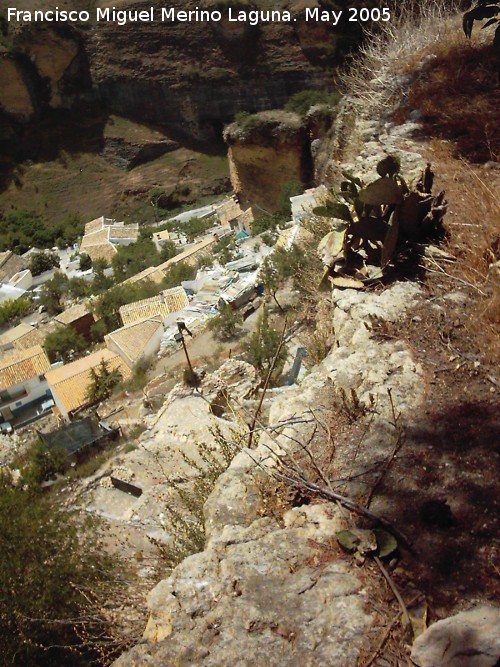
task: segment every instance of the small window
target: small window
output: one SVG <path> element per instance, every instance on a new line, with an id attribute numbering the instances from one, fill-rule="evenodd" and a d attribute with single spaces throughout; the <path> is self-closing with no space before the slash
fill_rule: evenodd
<path id="1" fill-rule="evenodd" d="M 15 403 L 16 407 L 21 407 L 22 405 L 22 401 L 19 401 Z"/>

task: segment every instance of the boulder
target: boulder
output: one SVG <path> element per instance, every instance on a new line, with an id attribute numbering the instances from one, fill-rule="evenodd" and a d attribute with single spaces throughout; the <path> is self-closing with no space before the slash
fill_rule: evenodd
<path id="1" fill-rule="evenodd" d="M 413 646 L 411 656 L 413 663 L 419 667 L 495 667 L 500 659 L 500 608 L 487 605 L 483 605 L 437 622 L 418 637 Z"/>

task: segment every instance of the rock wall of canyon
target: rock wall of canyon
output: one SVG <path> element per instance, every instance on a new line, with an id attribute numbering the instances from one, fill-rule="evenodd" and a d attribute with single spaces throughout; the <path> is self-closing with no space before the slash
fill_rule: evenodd
<path id="1" fill-rule="evenodd" d="M 229 147 L 228 155 L 232 187 L 241 200 L 256 208 L 256 215 L 266 212 L 275 212 L 279 206 L 286 184 L 310 184 L 312 177 L 312 163 L 309 132 L 305 121 L 295 113 L 280 112 L 263 112 L 248 119 L 246 123 L 233 123 L 224 130 L 224 139 Z"/>
<path id="2" fill-rule="evenodd" d="M 331 70 L 359 37 L 357 26 L 341 27 L 307 24 L 302 18 L 304 12 L 296 12 L 297 21 L 290 23 L 264 23 L 254 27 L 240 24 L 188 22 L 160 23 L 131 23 L 121 26 L 111 23 L 68 25 L 27 24 L 9 28 L 8 46 L 0 46 L 2 65 L 0 100 L 4 140 L 11 136 L 17 145 L 27 123 L 38 124 L 54 109 L 73 109 L 83 104 L 88 105 L 96 112 L 113 113 L 162 127 L 170 136 L 207 146 L 221 141 L 222 127 L 241 109 L 252 112 L 281 107 L 293 93 L 306 88 L 322 88 L 332 86 Z M 126 2 L 120 4 L 120 9 L 140 10 L 151 6 L 146 2 Z M 193 0 L 188 0 L 181 8 L 188 10 L 199 5 Z"/>

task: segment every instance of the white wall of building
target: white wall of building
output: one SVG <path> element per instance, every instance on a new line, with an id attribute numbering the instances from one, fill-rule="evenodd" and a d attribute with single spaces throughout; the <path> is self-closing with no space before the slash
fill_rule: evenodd
<path id="1" fill-rule="evenodd" d="M 10 400 L 0 400 L 0 412 L 7 421 L 10 416 L 9 412 L 16 413 L 31 403 L 46 396 L 49 391 L 49 387 L 45 378 L 41 379 L 37 376 L 26 381 L 12 386 L 6 392 L 9 396 L 14 397 Z"/>

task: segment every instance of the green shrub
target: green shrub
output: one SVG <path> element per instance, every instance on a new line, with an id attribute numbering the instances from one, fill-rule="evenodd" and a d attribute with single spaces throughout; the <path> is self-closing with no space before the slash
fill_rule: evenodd
<path id="1" fill-rule="evenodd" d="M 33 276 L 37 276 L 44 272 L 60 266 L 60 260 L 58 254 L 55 252 L 44 251 L 40 252 L 35 252 L 30 256 L 29 265 L 29 269 Z"/>
<path id="2" fill-rule="evenodd" d="M 288 181 L 283 184 L 277 201 L 279 212 L 284 218 L 289 219 L 292 213 L 290 197 L 291 197 L 304 193 L 304 188 L 303 184 L 297 181 Z"/>
<path id="3" fill-rule="evenodd" d="M 196 268 L 185 262 L 180 262 L 175 264 L 169 268 L 161 286 L 162 289 L 167 289 L 178 286 L 184 281 L 193 279 L 196 273 Z"/>
<path id="4" fill-rule="evenodd" d="M 12 323 L 17 319 L 29 313 L 33 307 L 31 300 L 28 298 L 23 296 L 15 300 L 8 299 L 0 304 L 0 326 L 10 323 Z"/>
<path id="5" fill-rule="evenodd" d="M 88 345 L 83 335 L 79 334 L 72 328 L 68 326 L 60 326 L 54 331 L 46 336 L 43 345 L 49 357 L 52 362 L 62 359 L 65 363 L 72 359 L 73 356 L 77 356 L 85 350 Z"/>
<path id="6" fill-rule="evenodd" d="M 284 106 L 285 110 L 297 113 L 305 116 L 311 107 L 319 105 L 334 107 L 339 103 L 341 96 L 337 91 L 329 93 L 317 90 L 305 90 L 294 94 L 289 99 Z"/>
<path id="7" fill-rule="evenodd" d="M 49 314 L 54 315 L 63 311 L 62 299 L 67 290 L 68 282 L 68 278 L 63 274 L 59 272 L 56 272 L 51 280 L 44 284 L 40 292 L 40 297 L 39 301 L 40 305 L 44 306 Z"/>
<path id="8" fill-rule="evenodd" d="M 266 232 L 276 232 L 278 226 L 283 225 L 287 220 L 287 216 L 280 212 L 272 215 L 262 215 L 256 218 L 252 223 L 252 233 L 254 236 Z"/>
<path id="9" fill-rule="evenodd" d="M 2 664 L 20 667 L 55 667 L 59 665 L 70 665 L 77 667 L 93 664 L 104 651 L 106 642 L 113 643 L 110 628 L 102 613 L 102 603 L 117 591 L 111 592 L 114 577 L 110 559 L 104 555 L 95 526 L 88 521 L 77 520 L 75 513 L 61 510 L 38 492 L 13 486 L 5 476 L 0 476 L 0 614 L 0 652 Z"/>
<path id="10" fill-rule="evenodd" d="M 208 327 L 217 339 L 226 341 L 234 338 L 242 321 L 242 317 L 240 313 L 232 308 L 229 304 L 222 303 L 216 316 L 209 321 Z"/>
<path id="11" fill-rule="evenodd" d="M 92 268 L 92 261 L 89 255 L 85 253 L 81 253 L 79 257 L 79 269 L 82 271 L 86 271 Z"/>
<path id="12" fill-rule="evenodd" d="M 122 382 L 123 378 L 122 374 L 117 370 L 110 370 L 106 361 L 103 358 L 97 370 L 95 367 L 90 370 L 91 378 L 87 389 L 86 400 L 91 404 L 105 400 L 110 397 L 114 388 Z"/>
<path id="13" fill-rule="evenodd" d="M 254 366 L 260 374 L 262 381 L 265 380 L 272 366 L 273 361 L 277 354 L 281 338 L 281 334 L 272 327 L 269 322 L 267 309 L 265 306 L 257 322 L 256 330 L 248 337 L 245 347 L 245 355 L 246 361 Z M 271 377 L 271 385 L 275 383 L 281 374 L 287 355 L 286 347 L 282 346 L 275 362 Z"/>
<path id="14" fill-rule="evenodd" d="M 124 383 L 123 388 L 129 391 L 135 391 L 142 390 L 148 382 L 147 372 L 153 367 L 153 359 L 149 357 L 145 357 L 136 363 L 133 369 L 133 374 L 131 379 Z"/>
<path id="15" fill-rule="evenodd" d="M 151 239 L 143 238 L 129 245 L 120 245 L 115 256 L 112 258 L 112 265 L 114 276 L 117 281 L 122 281 L 140 272 L 149 267 L 160 263 L 160 255 L 155 245 Z"/>
<path id="16" fill-rule="evenodd" d="M 183 372 L 183 381 L 185 385 L 194 388 L 198 387 L 201 383 L 201 379 L 199 375 L 193 370 L 189 368 L 185 368 Z"/>
<path id="17" fill-rule="evenodd" d="M 181 451 L 181 455 L 185 462 L 197 475 L 191 482 L 183 483 L 176 479 L 169 480 L 171 488 L 175 492 L 176 502 L 170 502 L 163 508 L 169 522 L 172 541 L 167 545 L 149 538 L 157 546 L 166 566 L 171 570 L 188 556 L 204 549 L 205 540 L 204 505 L 221 474 L 225 471 L 237 452 L 247 443 L 248 433 L 243 429 L 234 428 L 224 434 L 217 425 L 211 430 L 214 440 L 214 444 L 197 443 L 198 460 L 194 460 Z"/>
<path id="18" fill-rule="evenodd" d="M 7 250 L 12 250 L 21 255 L 32 247 L 43 248 L 51 248 L 59 238 L 63 246 L 74 242 L 83 231 L 83 224 L 80 217 L 74 214 L 68 215 L 60 224 L 53 226 L 38 213 L 24 209 L 11 211 L 0 219 L 2 233 L 0 240 L 0 251 Z"/>
<path id="19" fill-rule="evenodd" d="M 42 441 L 38 440 L 29 450 L 27 463 L 22 470 L 22 480 L 32 488 L 38 488 L 41 483 L 55 477 L 55 475 L 64 473 L 68 467 L 69 463 L 67 453 L 63 448 L 57 448 L 49 449 Z"/>

